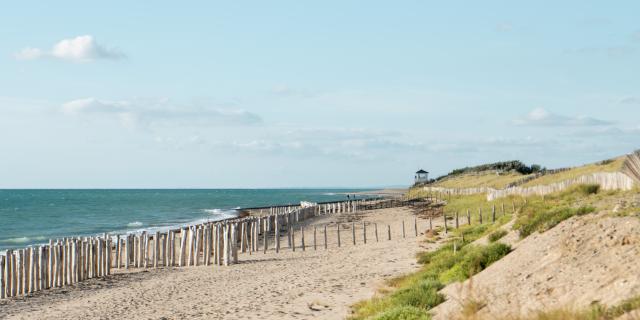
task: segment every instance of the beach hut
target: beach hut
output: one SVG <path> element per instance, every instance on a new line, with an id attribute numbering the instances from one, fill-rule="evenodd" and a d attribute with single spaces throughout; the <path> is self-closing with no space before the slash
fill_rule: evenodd
<path id="1" fill-rule="evenodd" d="M 430 173 L 422 169 L 419 169 L 415 174 L 415 183 L 423 183 L 428 182 L 428 174 Z"/>

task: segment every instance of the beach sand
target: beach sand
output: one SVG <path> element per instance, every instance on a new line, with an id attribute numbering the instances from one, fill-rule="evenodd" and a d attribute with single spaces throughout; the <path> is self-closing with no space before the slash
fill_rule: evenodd
<path id="1" fill-rule="evenodd" d="M 343 319 L 348 316 L 351 304 L 371 297 L 386 279 L 413 271 L 418 268 L 415 254 L 431 245 L 419 241 L 423 236 L 415 237 L 413 226 L 414 216 L 410 208 L 394 208 L 369 211 L 357 214 L 342 214 L 308 220 L 305 233 L 306 251 L 298 247 L 295 252 L 288 248 L 286 238 L 281 238 L 281 251 L 277 255 L 272 248 L 266 253 L 240 254 L 240 263 L 232 266 L 205 266 L 178 268 L 148 269 L 144 271 L 118 272 L 105 279 L 93 279 L 71 287 L 45 291 L 33 297 L 0 301 L 0 318 L 13 319 L 207 319 Z M 328 224 L 328 250 L 324 250 L 322 228 L 318 228 L 318 251 L 313 250 L 313 226 L 321 226 Z M 362 219 L 377 223 L 380 242 L 376 242 L 373 225 L 367 226 L 367 244 L 363 244 Z M 337 247 L 336 221 L 341 221 L 341 248 Z M 351 221 L 356 221 L 357 246 L 352 244 Z M 428 221 L 419 219 L 418 224 L 421 233 L 428 227 Z M 387 240 L 387 223 L 392 227 L 392 241 Z M 402 219 L 406 224 L 406 238 L 402 239 Z M 300 246 L 300 232 L 296 233 L 296 245 Z"/>

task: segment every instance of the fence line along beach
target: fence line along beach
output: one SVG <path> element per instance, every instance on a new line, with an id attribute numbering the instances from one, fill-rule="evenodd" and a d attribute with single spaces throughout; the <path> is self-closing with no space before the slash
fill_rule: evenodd
<path id="1" fill-rule="evenodd" d="M 419 231 L 429 227 L 424 217 L 419 218 L 407 207 L 410 203 L 400 197 L 323 203 L 304 202 L 300 205 L 246 209 L 246 216 L 214 222 L 203 223 L 172 230 L 108 236 L 72 238 L 52 240 L 46 245 L 7 251 L 2 264 L 2 281 L 5 298 L 0 302 L 7 317 L 29 314 L 18 301 L 27 302 L 30 308 L 41 304 L 49 309 L 76 303 L 72 301 L 57 301 L 55 293 L 70 290 L 72 296 L 86 294 L 86 287 L 93 287 L 98 280 L 116 281 L 117 285 L 100 289 L 90 289 L 91 294 L 101 295 L 133 285 L 142 270 L 158 276 L 142 276 L 150 284 L 174 271 L 183 276 L 194 271 L 194 276 L 213 277 L 215 273 L 241 272 L 263 263 L 271 269 L 270 259 L 287 262 L 287 268 L 296 269 L 298 259 L 337 259 L 343 262 L 355 257 L 362 259 L 376 259 L 384 257 L 375 252 L 376 248 L 410 241 L 403 250 L 388 255 L 403 254 L 403 264 L 392 263 L 381 270 L 373 271 L 355 266 L 347 268 L 346 278 L 362 272 L 371 272 L 369 280 L 379 281 L 382 272 L 384 277 L 415 264 L 408 262 L 419 248 L 415 243 Z M 334 307 L 326 307 L 326 314 L 345 316 L 335 311 L 347 312 L 347 304 L 335 302 Z M 203 283 L 200 289 L 215 295 L 222 288 L 215 283 Z M 370 288 L 357 288 L 359 299 L 365 298 L 371 293 Z M 209 311 L 214 313 L 226 308 L 218 304 Z M 164 311 L 173 316 L 181 314 L 180 310 Z M 138 316 L 142 314 L 125 312 L 118 315 Z M 60 313 L 58 318 L 71 318 L 71 314 Z M 41 313 L 38 317 L 54 317 L 48 313 Z M 320 305 L 313 307 L 323 309 L 322 302 L 314 301 Z M 128 307 L 112 305 L 115 310 Z M 307 276 L 291 274 L 290 278 Z M 327 268 L 333 269 L 332 262 L 328 262 Z M 158 298 L 162 300 L 163 293 L 157 292 Z M 347 285 L 342 281 L 333 285 Z M 303 262 L 300 267 L 310 267 Z"/>
<path id="2" fill-rule="evenodd" d="M 92 237 L 77 237 L 49 240 L 48 244 L 7 250 L 2 257 L 2 275 L 0 279 L 0 288 L 4 297 L 28 296 L 33 293 L 51 288 L 64 287 L 89 279 L 111 275 L 113 269 L 120 269 L 197 266 L 202 265 L 230 265 L 238 262 L 238 252 L 247 253 L 280 249 L 280 235 L 284 233 L 287 237 L 287 246 L 295 251 L 294 235 L 297 224 L 317 215 L 349 213 L 376 208 L 397 206 L 402 203 L 397 200 L 358 200 L 354 201 L 324 203 L 320 204 L 305 202 L 298 206 L 287 205 L 264 208 L 249 208 L 241 211 L 252 215 L 190 225 L 162 232 L 157 230 L 153 233 L 145 231 L 120 235 L 107 235 Z M 302 250 L 306 249 L 304 242 L 304 226 L 299 230 L 303 237 Z M 314 237 L 314 243 L 317 249 L 317 237 Z"/>

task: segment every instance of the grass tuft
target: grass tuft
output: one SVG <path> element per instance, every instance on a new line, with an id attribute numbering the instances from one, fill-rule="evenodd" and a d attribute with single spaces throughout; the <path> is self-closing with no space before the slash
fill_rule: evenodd
<path id="1" fill-rule="evenodd" d="M 502 238 L 509 233 L 505 230 L 501 229 L 490 234 L 488 237 L 489 242 L 493 243 Z"/>

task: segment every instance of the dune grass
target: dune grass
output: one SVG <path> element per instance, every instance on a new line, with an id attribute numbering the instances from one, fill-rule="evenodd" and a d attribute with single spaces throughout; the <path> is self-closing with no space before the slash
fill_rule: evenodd
<path id="1" fill-rule="evenodd" d="M 511 248 L 506 244 L 496 243 L 485 246 L 470 245 L 470 243 L 496 229 L 502 224 L 510 220 L 511 216 L 504 216 L 493 224 L 489 223 L 464 226 L 456 230 L 451 231 L 456 242 L 457 252 L 453 251 L 454 244 L 450 241 L 435 251 L 418 254 L 418 261 L 423 265 L 419 272 L 392 279 L 387 283 L 395 289 L 370 299 L 360 302 L 353 307 L 354 314 L 350 319 L 430 319 L 427 311 L 444 301 L 444 297 L 438 291 L 451 282 L 462 281 L 481 271 L 510 252 Z"/>
<path id="2" fill-rule="evenodd" d="M 569 307 L 538 311 L 524 316 L 515 316 L 495 317 L 479 316 L 478 313 L 482 307 L 482 303 L 475 301 L 469 301 L 463 306 L 463 310 L 460 315 L 453 318 L 457 320 L 487 320 L 491 319 L 506 320 L 612 320 L 617 319 L 629 312 L 640 309 L 640 296 L 636 296 L 625 300 L 618 304 L 610 307 L 597 303 L 582 309 L 569 308 Z"/>
<path id="3" fill-rule="evenodd" d="M 528 176 L 516 172 L 512 172 L 497 174 L 493 171 L 484 171 L 486 172 L 474 173 L 468 173 L 450 177 L 436 183 L 432 186 L 447 188 L 464 188 L 487 187 L 498 189 L 503 189 L 509 184 Z"/>
<path id="4" fill-rule="evenodd" d="M 600 172 L 616 172 L 621 170 L 626 158 L 624 156 L 596 163 L 573 168 L 567 171 L 542 176 L 536 179 L 534 179 L 522 185 L 522 187 L 541 185 L 545 185 L 575 178 L 584 175 Z"/>
<path id="5" fill-rule="evenodd" d="M 489 242 L 493 243 L 504 237 L 508 232 L 505 230 L 498 230 L 494 232 L 490 234 L 489 234 L 488 238 Z"/>

